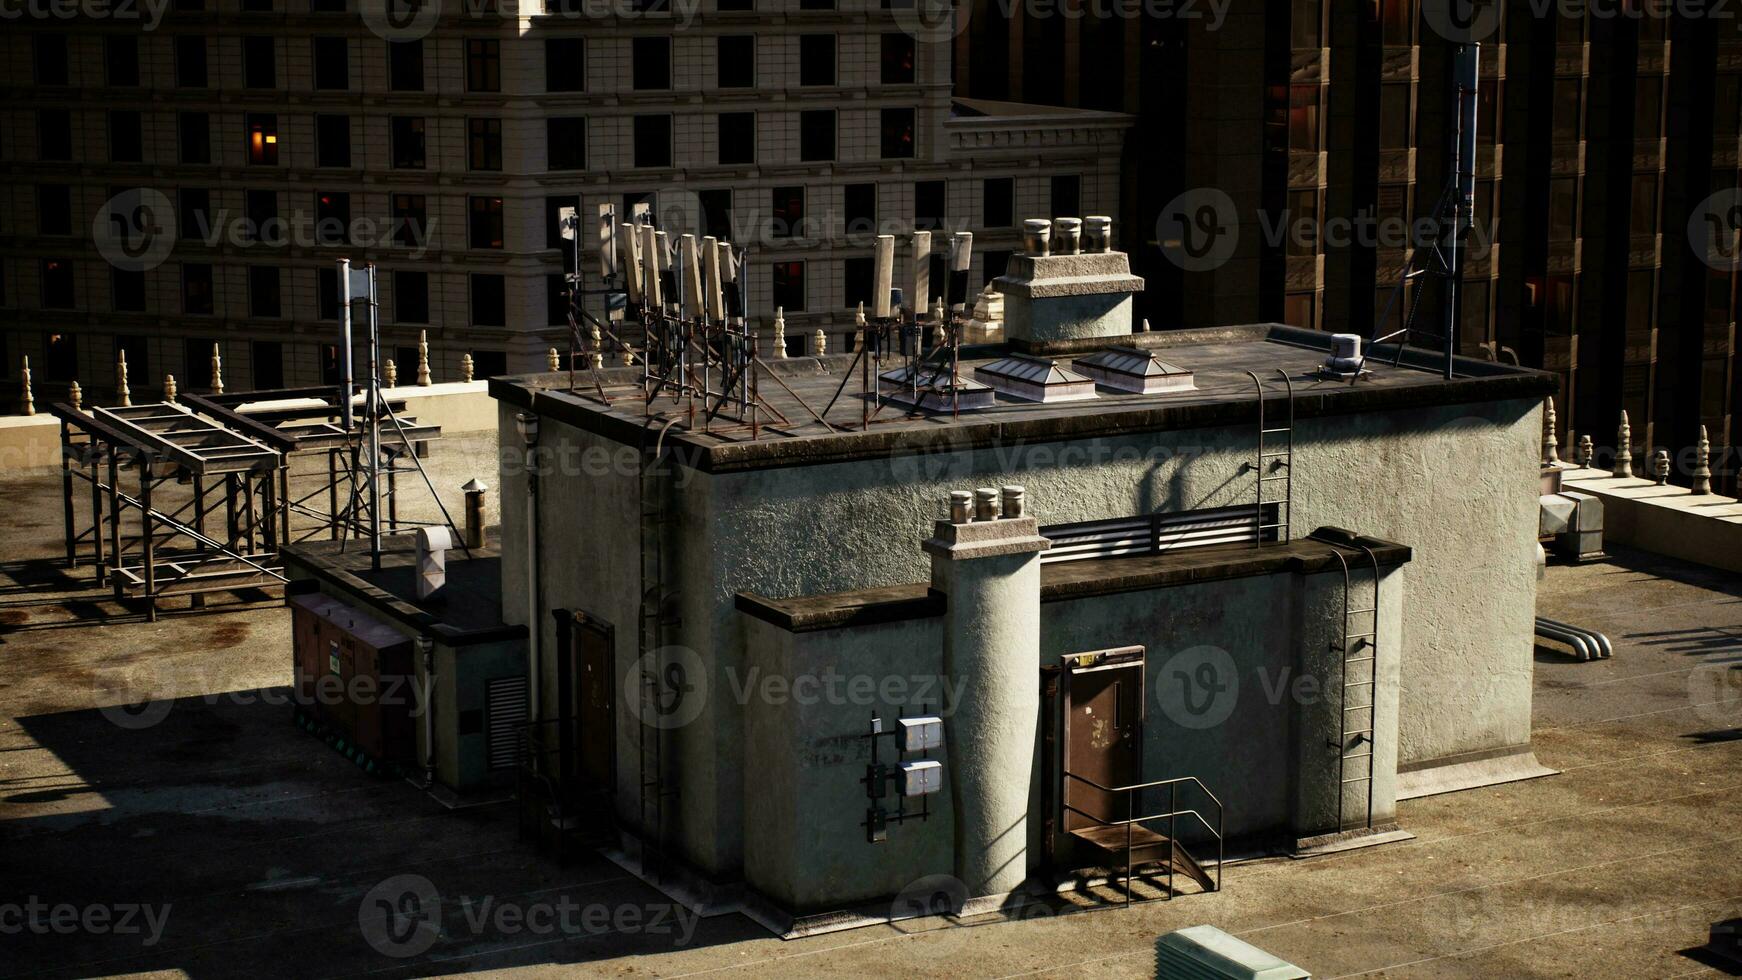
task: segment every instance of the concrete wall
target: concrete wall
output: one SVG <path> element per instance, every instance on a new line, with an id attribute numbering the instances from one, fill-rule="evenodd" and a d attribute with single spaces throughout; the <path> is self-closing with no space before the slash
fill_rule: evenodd
<path id="1" fill-rule="evenodd" d="M 1617 478 L 1609 471 L 1574 467 L 1563 474 L 1564 489 L 1596 495 L 1603 505 L 1604 541 L 1682 559 L 1733 572 L 1742 572 L 1742 501 L 1715 494 L 1693 495 L 1687 488 L 1673 485 L 1658 486 L 1654 481 L 1641 478 Z"/>

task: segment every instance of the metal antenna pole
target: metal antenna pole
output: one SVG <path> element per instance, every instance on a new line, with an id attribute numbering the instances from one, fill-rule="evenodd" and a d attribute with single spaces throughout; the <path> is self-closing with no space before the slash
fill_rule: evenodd
<path id="1" fill-rule="evenodd" d="M 1463 241 L 1473 210 L 1478 73 L 1480 44 L 1468 43 L 1458 47 L 1454 65 L 1456 104 L 1454 108 L 1454 222 L 1449 251 L 1449 276 L 1447 288 L 1447 321 L 1443 332 L 1444 354 L 1444 378 L 1452 379 L 1461 323 L 1461 280 L 1464 264 Z"/>
<path id="2" fill-rule="evenodd" d="M 352 398 L 354 386 L 352 345 L 353 339 L 350 285 L 350 259 L 337 259 L 341 314 L 342 336 L 339 350 L 342 388 L 340 402 L 343 429 L 350 433 L 354 424 Z"/>
<path id="3" fill-rule="evenodd" d="M 370 506 L 371 560 L 373 570 L 379 571 L 381 566 L 380 476 L 379 383 L 379 336 L 376 309 L 376 280 L 374 263 L 365 265 L 367 276 L 367 318 L 369 335 L 368 420 L 369 428 Z"/>

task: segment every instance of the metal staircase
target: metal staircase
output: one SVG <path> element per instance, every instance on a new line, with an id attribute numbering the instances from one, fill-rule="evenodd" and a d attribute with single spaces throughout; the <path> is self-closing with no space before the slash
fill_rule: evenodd
<path id="1" fill-rule="evenodd" d="M 1339 710 L 1339 738 L 1332 745 L 1338 749 L 1338 831 L 1373 828 L 1374 733 L 1376 725 L 1377 668 L 1380 570 L 1375 552 L 1353 535 L 1327 528 L 1313 533 L 1312 537 L 1332 545 L 1343 573 L 1341 640 L 1332 642 L 1332 648 L 1342 656 L 1341 692 Z M 1365 556 L 1371 582 L 1370 600 L 1363 595 L 1363 605 L 1352 607 L 1357 575 L 1345 555 L 1345 549 L 1359 550 Z M 1364 813 L 1358 820 L 1350 816 L 1351 786 L 1358 786 Z M 1352 765 L 1354 769 L 1359 775 L 1350 776 Z"/>
<path id="2" fill-rule="evenodd" d="M 1257 543 L 1261 546 L 1268 540 L 1280 543 L 1289 541 L 1292 505 L 1292 458 L 1294 447 L 1295 408 L 1292 380 L 1285 370 L 1278 368 L 1275 372 L 1283 384 L 1286 397 L 1286 425 L 1273 426 L 1267 416 L 1266 382 L 1253 372 L 1247 371 L 1255 386 L 1258 408 L 1257 460 L 1251 464 L 1256 474 L 1256 515 Z M 1281 498 L 1266 497 L 1266 486 L 1281 483 Z M 1271 449 L 1268 438 L 1281 437 L 1281 449 Z M 1266 504 L 1276 507 L 1274 520 L 1266 520 Z"/>

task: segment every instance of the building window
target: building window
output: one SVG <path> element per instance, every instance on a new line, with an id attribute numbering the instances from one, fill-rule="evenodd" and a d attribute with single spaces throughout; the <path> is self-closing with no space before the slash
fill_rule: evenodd
<path id="1" fill-rule="evenodd" d="M 470 169 L 476 171 L 500 171 L 502 167 L 502 124 L 499 118 L 468 118 L 468 164 Z"/>
<path id="2" fill-rule="evenodd" d="M 336 267 L 324 266 L 317 269 L 317 315 L 320 320 L 333 321 L 338 320 L 340 312 L 339 285 Z"/>
<path id="3" fill-rule="evenodd" d="M 392 166 L 396 169 L 425 169 L 426 162 L 425 120 L 421 117 L 396 116 L 390 119 L 390 148 L 392 156 Z"/>
<path id="4" fill-rule="evenodd" d="M 804 217 L 805 190 L 802 186 L 774 187 L 771 192 L 771 236 L 777 238 L 801 237 Z"/>
<path id="5" fill-rule="evenodd" d="M 1577 178 L 1573 177 L 1552 178 L 1549 182 L 1548 221 L 1549 242 L 1571 242 L 1575 236 L 1577 221 Z"/>
<path id="6" fill-rule="evenodd" d="M 350 117 L 346 115 L 332 115 L 322 114 L 316 116 L 316 136 L 317 166 L 344 168 L 351 166 L 351 140 Z"/>
<path id="7" fill-rule="evenodd" d="M 1315 50 L 1321 48 L 1321 24 L 1323 13 L 1323 0 L 1293 0 L 1291 23 L 1291 47 L 1296 50 Z"/>
<path id="8" fill-rule="evenodd" d="M 400 323 L 429 324 L 429 296 L 428 273 L 396 270 L 393 274 L 394 306 L 395 321 Z"/>
<path id="9" fill-rule="evenodd" d="M 1081 215 L 1081 175 L 1054 175 L 1050 180 L 1050 205 L 1054 216 L 1072 217 Z"/>
<path id="10" fill-rule="evenodd" d="M 41 85 L 63 86 L 69 83 L 69 61 L 67 36 L 61 33 L 41 32 L 34 35 L 33 44 L 36 82 Z"/>
<path id="11" fill-rule="evenodd" d="M 545 40 L 545 76 L 547 92 L 581 92 L 586 90 L 585 78 L 586 74 L 585 42 L 582 37 L 554 38 Z"/>
<path id="12" fill-rule="evenodd" d="M 280 341 L 254 341 L 251 345 L 251 371 L 254 391 L 269 391 L 285 387 L 283 365 L 283 347 Z"/>
<path id="13" fill-rule="evenodd" d="M 1007 270 L 1011 252 L 1007 250 L 997 250 L 984 253 L 983 259 L 982 280 L 981 287 L 1004 275 Z"/>
<path id="14" fill-rule="evenodd" d="M 1637 174 L 1632 177 L 1630 220 L 1630 235 L 1635 238 L 1650 237 L 1657 233 L 1657 199 L 1658 179 L 1655 174 Z"/>
<path id="15" fill-rule="evenodd" d="M 214 291 L 212 265 L 200 263 L 183 263 L 181 268 L 183 293 L 183 312 L 187 315 L 212 316 Z M 141 370 L 143 365 L 129 365 Z"/>
<path id="16" fill-rule="evenodd" d="M 427 208 L 425 196 L 420 194 L 394 194 L 390 200 L 394 224 L 393 241 L 396 245 L 412 248 L 420 248 L 427 243 Z"/>
<path id="17" fill-rule="evenodd" d="M 1289 209 L 1284 227 L 1285 243 L 1285 254 L 1298 257 L 1314 256 L 1317 250 L 1317 240 L 1318 192 L 1316 188 L 1305 188 L 1288 190 Z M 1299 326 L 1306 326 L 1289 319 L 1289 323 Z"/>
<path id="18" fill-rule="evenodd" d="M 245 191 L 244 199 L 248 236 L 253 240 L 275 244 L 282 238 L 284 230 L 278 220 L 277 191 L 268 189 L 250 189 Z"/>
<path id="19" fill-rule="evenodd" d="M 720 12 L 754 12 L 754 0 L 716 0 L 716 10 Z"/>
<path id="20" fill-rule="evenodd" d="M 701 212 L 704 237 L 712 237 L 722 242 L 734 240 L 734 234 L 731 225 L 731 214 L 733 195 L 732 189 L 711 189 L 698 192 L 698 200 Z"/>
<path id="21" fill-rule="evenodd" d="M 988 228 L 1006 228 L 1015 225 L 1014 188 L 1014 179 L 1007 177 L 1002 178 L 986 178 L 983 182 L 983 225 Z"/>
<path id="22" fill-rule="evenodd" d="M 500 44 L 498 40 L 473 38 L 466 41 L 466 70 L 467 92 L 500 92 Z"/>
<path id="23" fill-rule="evenodd" d="M 1287 122 L 1288 149 L 1295 151 L 1316 152 L 1319 148 L 1320 141 L 1319 108 L 1320 86 L 1314 85 L 1292 85 L 1288 89 L 1289 104 Z M 1405 126 L 1407 126 L 1407 101 L 1405 105 Z M 1408 86 L 1403 84 L 1402 88 L 1407 97 Z M 1400 86 L 1382 86 L 1382 89 L 1398 88 Z M 1382 115 L 1384 97 L 1382 91 Z"/>
<path id="24" fill-rule="evenodd" d="M 1286 294 L 1284 304 L 1283 316 L 1285 324 L 1308 329 L 1315 329 L 1315 295 L 1312 291 Z"/>
<path id="25" fill-rule="evenodd" d="M 755 113 L 750 112 L 721 113 L 718 117 L 718 163 L 722 165 L 751 164 L 755 162 Z"/>
<path id="26" fill-rule="evenodd" d="M 834 34 L 800 35 L 799 42 L 800 52 L 799 81 L 800 86 L 833 86 L 836 82 L 836 39 Z"/>
<path id="27" fill-rule="evenodd" d="M 671 88 L 671 42 L 668 36 L 637 36 L 632 39 L 632 87 L 637 90 L 665 90 Z"/>
<path id="28" fill-rule="evenodd" d="M 1412 44 L 1415 0 L 1378 0 L 1380 27 L 1382 43 L 1391 46 L 1406 46 Z"/>
<path id="29" fill-rule="evenodd" d="M 843 259 L 844 309 L 856 309 L 862 303 L 869 307 L 873 305 L 874 300 L 873 293 L 874 259 L 869 256 Z"/>
<path id="30" fill-rule="evenodd" d="M 347 39 L 340 37 L 317 37 L 312 40 L 313 50 L 313 87 L 317 90 L 345 90 L 349 88 L 348 47 Z"/>
<path id="31" fill-rule="evenodd" d="M 137 36 L 118 34 L 104 38 L 106 76 L 108 85 L 112 87 L 135 87 L 140 84 L 139 65 L 139 53 Z"/>
<path id="32" fill-rule="evenodd" d="M 1555 78 L 1553 85 L 1553 98 L 1551 131 L 1553 142 L 1568 143 L 1578 141 L 1580 132 L 1581 98 L 1581 81 L 1576 78 Z"/>
<path id="33" fill-rule="evenodd" d="M 553 171 L 586 169 L 586 147 L 587 121 L 585 117 L 552 117 L 547 120 L 547 169 Z"/>
<path id="34" fill-rule="evenodd" d="M 45 235 L 71 235 L 73 226 L 71 189 L 68 185 L 46 184 L 37 186 L 38 212 L 38 233 Z"/>
<path id="35" fill-rule="evenodd" d="M 194 241 L 203 240 L 209 236 L 211 230 L 210 195 L 209 190 L 197 188 L 183 188 L 178 191 L 177 207 L 178 237 L 184 240 Z"/>
<path id="36" fill-rule="evenodd" d="M 874 235 L 878 227 L 877 206 L 877 186 L 873 183 L 845 184 L 843 188 L 845 232 L 849 235 Z"/>
<path id="37" fill-rule="evenodd" d="M 880 111 L 880 156 L 885 159 L 909 159 L 915 157 L 915 110 L 911 108 L 885 108 Z"/>
<path id="38" fill-rule="evenodd" d="M 38 159 L 44 161 L 70 161 L 72 157 L 72 131 L 70 111 L 65 109 L 42 109 L 37 111 L 38 139 Z"/>
<path id="39" fill-rule="evenodd" d="M 469 247 L 475 249 L 500 249 L 504 247 L 503 234 L 503 199 L 499 197 L 474 196 L 469 198 L 468 241 Z"/>
<path id="40" fill-rule="evenodd" d="M 246 118 L 249 163 L 255 165 L 276 166 L 278 162 L 278 137 L 275 114 L 249 113 Z"/>
<path id="41" fill-rule="evenodd" d="M 471 308 L 471 324 L 475 326 L 486 326 L 501 327 L 506 325 L 505 306 L 505 280 L 501 274 L 472 274 L 470 278 Z"/>
<path id="42" fill-rule="evenodd" d="M 249 268 L 250 316 L 257 318 L 277 318 L 282 316 L 280 269 L 274 266 L 256 265 Z"/>
<path id="43" fill-rule="evenodd" d="M 391 91 L 424 91 L 424 47 L 421 39 L 388 42 L 389 79 Z"/>
<path id="44" fill-rule="evenodd" d="M 880 48 L 880 79 L 883 84 L 912 84 L 915 80 L 916 49 L 914 37 L 906 32 L 889 32 L 881 35 Z"/>
<path id="45" fill-rule="evenodd" d="M 210 124 L 208 115 L 203 112 L 180 112 L 178 118 L 179 161 L 184 164 L 211 164 Z"/>
<path id="46" fill-rule="evenodd" d="M 506 352 L 498 350 L 481 350 L 475 349 L 470 352 L 472 356 L 474 369 L 474 377 L 478 379 L 486 379 L 507 374 Z"/>
<path id="47" fill-rule="evenodd" d="M 834 161 L 836 153 L 836 115 L 834 109 L 805 110 L 800 113 L 800 161 L 805 162 Z"/>
<path id="48" fill-rule="evenodd" d="M 316 218 L 315 239 L 318 244 L 329 245 L 350 244 L 350 229 L 351 223 L 350 194 L 346 192 L 319 192 L 316 196 Z"/>
<path id="49" fill-rule="evenodd" d="M 244 87 L 254 89 L 271 89 L 276 87 L 275 39 L 270 36 L 250 36 L 242 38 L 244 80 Z"/>
<path id="50" fill-rule="evenodd" d="M 116 312 L 146 312 L 146 297 L 145 276 L 142 271 L 134 270 L 112 269 L 112 309 Z"/>
<path id="51" fill-rule="evenodd" d="M 633 165 L 638 168 L 651 168 L 670 167 L 672 163 L 672 117 L 668 115 L 638 115 L 633 118 Z"/>
<path id="52" fill-rule="evenodd" d="M 945 222 L 947 206 L 946 182 L 941 180 L 919 181 L 914 184 L 914 229 L 919 230 L 938 230 L 943 228 Z"/>
<path id="53" fill-rule="evenodd" d="M 789 314 L 805 310 L 805 263 L 800 261 L 774 263 L 771 268 L 772 274 L 772 293 L 773 305 Z"/>
<path id="54" fill-rule="evenodd" d="M 756 39 L 754 35 L 725 35 L 717 38 L 717 83 L 719 88 L 753 88 L 756 80 L 756 61 L 755 57 Z"/>
<path id="55" fill-rule="evenodd" d="M 1411 129 L 1410 124 L 1412 91 L 1410 83 L 1392 83 L 1380 85 L 1379 119 L 1379 146 L 1383 149 L 1407 149 L 1411 144 Z M 1300 86 L 1297 88 L 1310 88 L 1316 97 L 1318 86 Z"/>
<path id="56" fill-rule="evenodd" d="M 179 35 L 174 40 L 176 86 L 184 88 L 206 88 L 208 84 L 208 72 L 207 51 L 205 37 L 198 35 Z"/>
<path id="57" fill-rule="evenodd" d="M 137 163 L 143 161 L 143 143 L 141 113 L 134 110 L 113 110 L 109 114 L 110 161 L 118 163 Z"/>
<path id="58" fill-rule="evenodd" d="M 567 326 L 570 309 L 566 276 L 559 273 L 546 274 L 547 310 L 547 326 Z"/>
<path id="59" fill-rule="evenodd" d="M 60 381 L 72 381 L 78 377 L 78 363 L 76 337 L 70 334 L 58 333 L 49 333 L 44 336 L 45 358 L 45 375 L 49 380 Z"/>
<path id="60" fill-rule="evenodd" d="M 1636 79 L 1636 94 L 1633 108 L 1635 117 L 1634 130 L 1636 139 L 1657 140 L 1662 136 L 1662 110 L 1663 80 L 1661 76 L 1641 76 Z"/>

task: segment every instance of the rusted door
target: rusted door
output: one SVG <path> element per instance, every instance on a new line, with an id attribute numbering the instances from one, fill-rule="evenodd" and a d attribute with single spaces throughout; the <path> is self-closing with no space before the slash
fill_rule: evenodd
<path id="1" fill-rule="evenodd" d="M 1143 693 L 1143 671 L 1141 659 L 1133 662 L 1105 663 L 1073 669 L 1068 661 L 1066 666 L 1065 735 L 1063 750 L 1066 771 L 1077 778 L 1064 778 L 1062 790 L 1067 807 L 1064 814 L 1065 831 L 1097 825 L 1086 813 L 1103 820 L 1125 819 L 1125 794 L 1113 794 L 1084 783 L 1085 779 L 1105 787 L 1127 786 L 1140 782 Z"/>
<path id="2" fill-rule="evenodd" d="M 615 737 L 613 673 L 611 669 L 612 628 L 590 617 L 578 617 L 575 632 L 578 674 L 576 714 L 576 730 L 581 778 L 602 792 L 610 792 L 614 786 Z"/>

